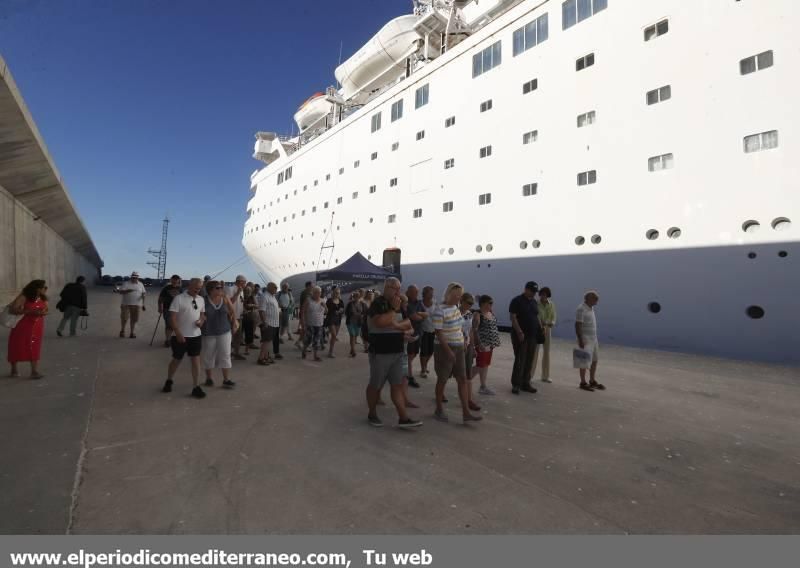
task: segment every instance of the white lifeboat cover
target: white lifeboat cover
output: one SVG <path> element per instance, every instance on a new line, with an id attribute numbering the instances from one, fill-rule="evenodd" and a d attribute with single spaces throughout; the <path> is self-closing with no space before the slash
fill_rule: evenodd
<path id="1" fill-rule="evenodd" d="M 294 120 L 301 131 L 304 131 L 329 113 L 331 109 L 331 104 L 327 99 L 324 93 L 317 93 L 307 100 L 298 110 L 294 115 Z"/>
<path id="2" fill-rule="evenodd" d="M 336 68 L 335 75 L 342 87 L 342 92 L 345 100 L 349 99 L 363 91 L 379 87 L 373 84 L 389 71 L 395 69 L 400 73 L 405 67 L 404 58 L 414 49 L 415 43 L 420 37 L 413 27 L 419 19 L 417 15 L 405 15 L 391 20 L 368 42 L 346 61 Z"/>

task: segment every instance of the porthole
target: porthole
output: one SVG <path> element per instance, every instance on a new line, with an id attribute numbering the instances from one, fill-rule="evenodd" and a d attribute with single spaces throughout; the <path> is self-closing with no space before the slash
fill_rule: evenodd
<path id="1" fill-rule="evenodd" d="M 337 231 L 340 230 L 340 226 L 337 225 Z"/>
<path id="2" fill-rule="evenodd" d="M 483 248 L 481 245 L 477 245 L 475 248 L 476 252 L 478 253 L 482 252 Z"/>
<path id="3" fill-rule="evenodd" d="M 760 319 L 764 317 L 765 313 L 764 309 L 762 307 L 753 305 L 755 306 L 749 306 L 746 310 L 746 314 L 752 319 Z"/>
<path id="4" fill-rule="evenodd" d="M 596 234 L 591 237 L 591 242 L 596 245 L 601 243 L 600 242 L 602 241 L 602 237 L 599 235 Z"/>
<path id="5" fill-rule="evenodd" d="M 757 232 L 760 228 L 760 223 L 754 220 L 748 220 L 743 223 L 742 228 L 743 232 L 748 233 L 753 233 Z"/>
<path id="6" fill-rule="evenodd" d="M 788 252 L 786 251 L 780 251 L 779 250 L 778 255 L 781 258 L 785 258 L 788 256 Z"/>
<path id="7" fill-rule="evenodd" d="M 373 218 L 370 218 L 369 221 L 371 223 L 373 223 Z"/>
<path id="8" fill-rule="evenodd" d="M 368 260 L 371 260 L 371 255 L 368 255 Z"/>
<path id="9" fill-rule="evenodd" d="M 673 227 L 667 230 L 667 236 L 671 239 L 676 239 L 680 237 L 682 233 L 681 229 L 677 227 Z"/>
<path id="10" fill-rule="evenodd" d="M 486 247 L 486 251 L 488 252 L 492 252 L 493 250 L 493 245 L 491 244 L 487 244 Z"/>
<path id="11" fill-rule="evenodd" d="M 354 222 L 352 222 L 351 226 L 354 227 L 355 227 L 356 223 Z"/>
<path id="12" fill-rule="evenodd" d="M 781 217 L 773 220 L 771 224 L 772 228 L 777 231 L 783 231 L 787 230 L 791 228 L 791 221 L 787 218 Z"/>
<path id="13" fill-rule="evenodd" d="M 524 250 L 527 249 L 528 245 L 527 241 L 521 241 L 519 247 L 520 245 L 520 249 Z"/>
<path id="14" fill-rule="evenodd" d="M 444 247 L 443 249 L 442 247 L 440 250 L 440 255 L 443 255 L 445 251 Z"/>
<path id="15" fill-rule="evenodd" d="M 454 248 L 449 248 L 448 250 L 448 254 L 451 255 L 455 254 L 454 253 Z"/>
<path id="16" fill-rule="evenodd" d="M 648 305 L 648 309 L 650 313 L 656 314 L 660 312 L 661 311 L 661 307 L 660 303 L 656 302 L 650 302 Z"/>
<path id="17" fill-rule="evenodd" d="M 535 249 L 536 249 L 540 248 L 541 244 L 542 243 L 538 240 L 534 240 L 533 242 L 532 240 L 531 246 Z"/>
<path id="18" fill-rule="evenodd" d="M 749 259 L 754 259 L 757 257 L 757 253 L 753 252 L 751 252 L 747 255 Z"/>
<path id="19" fill-rule="evenodd" d="M 652 229 L 648 231 L 647 230 L 646 237 L 648 240 L 654 240 L 658 239 L 660 235 L 658 230 Z"/>
<path id="20" fill-rule="evenodd" d="M 582 236 L 577 236 L 574 241 L 576 245 L 581 246 L 585 243 L 585 238 Z"/>

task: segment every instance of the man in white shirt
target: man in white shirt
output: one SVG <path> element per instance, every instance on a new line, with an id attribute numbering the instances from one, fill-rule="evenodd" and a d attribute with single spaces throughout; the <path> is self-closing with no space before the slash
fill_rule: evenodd
<path id="1" fill-rule="evenodd" d="M 145 311 L 145 301 L 146 291 L 144 285 L 140 282 L 138 272 L 133 271 L 129 281 L 122 284 L 122 286 L 115 287 L 113 291 L 122 295 L 121 310 L 121 330 L 118 337 L 125 338 L 125 327 L 127 322 L 130 321 L 130 338 L 136 338 L 135 331 L 135 327 L 139 317 L 139 310 Z"/>
<path id="2" fill-rule="evenodd" d="M 276 283 L 270 282 L 258 299 L 258 307 L 260 318 L 261 347 L 258 364 L 263 365 L 270 364 L 274 362 L 270 355 L 269 343 L 272 343 L 273 351 L 275 355 L 275 359 L 283 359 L 282 355 L 279 353 L 280 347 L 280 337 L 279 333 L 280 321 L 280 306 L 276 297 L 277 287 Z"/>
<path id="3" fill-rule="evenodd" d="M 580 379 L 579 389 L 590 391 L 607 389 L 604 385 L 596 381 L 596 374 L 599 351 L 599 345 L 597 335 L 597 325 L 594 307 L 600 300 L 597 291 L 591 290 L 585 293 L 583 304 L 579 305 L 576 312 L 575 325 L 578 347 L 591 355 L 590 380 L 586 383 L 586 368 L 579 369 Z"/>
<path id="4" fill-rule="evenodd" d="M 205 301 L 199 294 L 203 281 L 199 278 L 192 278 L 185 292 L 174 297 L 169 308 L 170 325 L 175 335 L 171 338 L 172 356 L 168 369 L 168 377 L 161 392 L 169 393 L 172 389 L 174 375 L 184 355 L 189 355 L 192 367 L 193 389 L 190 395 L 196 398 L 203 398 L 207 395 L 198 384 L 200 369 L 200 357 L 202 346 L 201 328 L 205 320 Z"/>
<path id="5" fill-rule="evenodd" d="M 239 325 L 237 330 L 232 337 L 232 358 L 238 360 L 244 360 L 247 358 L 240 354 L 240 347 L 243 340 L 243 326 L 244 302 L 244 290 L 248 281 L 244 275 L 237 275 L 234 285 L 227 288 L 225 294 L 229 299 L 233 306 L 236 319 Z"/>

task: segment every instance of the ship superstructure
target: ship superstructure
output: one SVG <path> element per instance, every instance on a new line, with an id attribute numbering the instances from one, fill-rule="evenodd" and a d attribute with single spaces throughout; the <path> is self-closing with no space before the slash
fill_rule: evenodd
<path id="1" fill-rule="evenodd" d="M 339 85 L 311 96 L 294 115 L 301 134 L 291 137 L 257 133 L 254 157 L 267 164 L 253 175 L 242 244 L 268 279 L 302 281 L 360 251 L 376 264 L 397 267 L 405 283 L 430 284 L 441 292 L 449 281 L 461 281 L 473 293 L 491 293 L 500 322 L 508 323 L 507 303 L 531 279 L 552 288 L 560 316 L 556 334 L 571 337 L 575 308 L 587 288 L 599 289 L 598 319 L 602 341 L 798 364 L 793 320 L 800 314 L 797 223 L 800 212 L 797 165 L 800 86 L 793 69 L 800 68 L 800 53 L 792 28 L 800 13 L 794 2 L 583 0 L 464 0 L 415 1 L 412 14 L 394 19 L 335 71 Z"/>

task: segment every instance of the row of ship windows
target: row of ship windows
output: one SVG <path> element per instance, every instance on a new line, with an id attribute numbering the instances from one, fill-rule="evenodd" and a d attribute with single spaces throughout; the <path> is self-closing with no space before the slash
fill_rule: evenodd
<path id="1" fill-rule="evenodd" d="M 743 148 L 745 153 L 750 153 L 773 149 L 779 147 L 779 138 L 777 129 L 766 132 L 745 136 L 743 140 Z M 672 152 L 648 158 L 648 172 L 656 172 L 674 168 L 674 156 Z M 597 183 L 597 170 L 589 170 L 576 174 L 576 184 L 580 187 Z M 529 183 L 522 186 L 522 196 L 537 195 L 538 183 Z M 538 131 L 532 131 L 523 135 L 523 144 L 527 144 L 538 139 Z M 492 156 L 492 145 L 481 147 L 479 154 L 480 159 Z M 444 161 L 444 170 L 455 168 L 455 158 L 449 158 Z M 491 194 L 484 194 L 479 199 L 479 205 L 491 203 Z M 395 177 L 389 179 L 389 188 L 399 187 L 399 179 Z M 377 193 L 377 186 L 372 184 L 369 188 L 369 194 Z M 262 210 L 261 206 L 249 212 L 251 217 Z M 357 191 L 352 193 L 352 199 L 357 199 L 359 195 Z M 343 197 L 337 197 L 337 204 L 343 203 Z M 329 208 L 329 202 L 324 202 L 324 208 Z M 312 209 L 312 213 L 318 211 L 315 205 Z M 306 215 L 306 210 L 302 210 L 301 216 Z M 288 199 L 290 194 L 286 193 L 284 197 Z M 273 207 L 273 201 L 268 205 Z M 295 213 L 291 217 L 295 219 Z M 282 199 L 278 198 L 277 203 Z M 285 222 L 288 217 L 284 217 Z"/>

